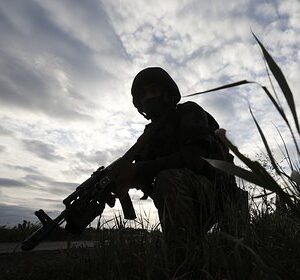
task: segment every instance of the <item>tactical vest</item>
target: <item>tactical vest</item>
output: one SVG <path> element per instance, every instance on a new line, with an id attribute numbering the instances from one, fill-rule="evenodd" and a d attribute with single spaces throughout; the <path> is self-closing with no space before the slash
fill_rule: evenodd
<path id="1" fill-rule="evenodd" d="M 162 121 L 158 130 L 144 146 L 137 159 L 138 161 L 153 160 L 157 158 L 169 155 L 177 152 L 189 141 L 195 145 L 204 145 L 208 152 L 207 158 L 223 160 L 230 162 L 233 162 L 233 157 L 229 152 L 229 150 L 215 134 L 215 130 L 219 128 L 217 121 L 207 112 L 197 104 L 190 102 L 185 102 L 187 103 L 178 104 L 175 110 L 172 112 Z M 191 161 L 195 163 L 190 168 L 197 173 L 205 176 L 212 181 L 219 185 L 221 184 L 223 189 L 231 189 L 236 187 L 235 179 L 234 177 L 216 169 L 207 163 L 204 166 L 201 170 L 197 169 L 197 155 L 191 155 Z M 194 109 L 190 110 L 191 107 L 195 108 L 195 114 L 201 111 L 201 112 L 205 119 L 203 124 L 199 124 L 196 122 L 187 123 L 187 124 L 181 122 L 187 112 L 191 113 Z M 153 124 L 151 123 L 146 126 L 145 131 L 152 128 Z"/>

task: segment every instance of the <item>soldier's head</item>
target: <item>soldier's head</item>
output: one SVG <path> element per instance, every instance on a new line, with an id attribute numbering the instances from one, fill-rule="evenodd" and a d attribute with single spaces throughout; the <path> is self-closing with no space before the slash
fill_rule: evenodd
<path id="1" fill-rule="evenodd" d="M 174 81 L 171 77 L 166 71 L 159 67 L 150 67 L 144 69 L 137 74 L 133 81 L 131 91 L 133 99 L 133 104 L 144 117 L 153 121 L 159 119 L 166 113 L 175 108 L 181 97 L 178 87 Z"/>

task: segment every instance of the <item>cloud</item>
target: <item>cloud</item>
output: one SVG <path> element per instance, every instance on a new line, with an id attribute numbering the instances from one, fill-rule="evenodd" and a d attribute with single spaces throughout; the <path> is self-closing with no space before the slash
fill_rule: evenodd
<path id="1" fill-rule="evenodd" d="M 30 174 L 30 173 L 23 177 L 24 183 L 25 181 L 28 186 L 30 186 L 44 195 L 47 193 L 55 196 L 56 197 L 62 197 L 67 195 L 74 191 L 75 189 L 79 184 L 80 183 L 71 182 L 59 181 L 54 178 L 41 174 L 34 174 L 36 173 Z"/>
<path id="2" fill-rule="evenodd" d="M 26 149 L 37 156 L 43 159 L 50 161 L 55 161 L 62 160 L 65 159 L 61 156 L 57 154 L 55 146 L 51 144 L 47 144 L 39 140 L 23 140 L 23 143 Z"/>
<path id="3" fill-rule="evenodd" d="M 89 107 L 93 107 L 90 96 L 98 96 L 100 100 L 99 90 L 104 89 L 112 79 L 117 77 L 114 69 L 108 70 L 107 57 L 115 56 L 115 60 L 122 61 L 126 56 L 122 51 L 122 46 L 117 36 L 113 36 L 113 30 L 100 4 L 96 4 L 92 1 L 84 4 L 64 1 L 49 4 L 43 1 L 12 1 L 1 6 L 2 10 L 4 28 L 2 29 L 1 56 L 2 74 L 0 78 L 2 106 L 11 106 L 42 113 L 54 118 L 69 120 L 91 120 Z M 74 15 L 78 20 L 75 26 L 73 21 Z M 68 8 L 72 6 L 72 11 Z"/>
<path id="4" fill-rule="evenodd" d="M 14 133 L 12 131 L 0 125 L 0 136 L 10 136 Z"/>
<path id="5" fill-rule="evenodd" d="M 10 205 L 2 203 L 0 203 L 0 225 L 7 225 L 11 227 L 15 226 L 18 224 L 23 222 L 24 220 L 34 222 L 32 223 L 38 222 L 38 220 L 34 213 L 37 209 L 35 209 L 18 205 Z M 47 214 L 52 217 L 58 216 L 59 212 L 57 211 L 47 211 Z"/>
<path id="6" fill-rule="evenodd" d="M 52 212 L 51 209 L 62 209 L 63 205 L 63 203 L 61 199 L 51 199 L 43 197 L 39 196 L 41 197 L 35 197 L 34 200 L 35 201 L 39 203 L 43 203 L 43 204 L 47 205 L 44 210 L 48 212 L 50 208 L 50 212 Z"/>
<path id="7" fill-rule="evenodd" d="M 54 203 L 58 203 L 56 204 L 61 203 L 61 200 L 55 199 L 51 199 L 42 197 L 38 197 L 36 198 L 35 199 L 35 200 L 49 202 Z"/>
<path id="8" fill-rule="evenodd" d="M 31 199 L 39 200 L 36 198 L 42 196 L 46 199 L 60 201 L 62 206 L 62 201 L 65 197 L 73 192 L 80 183 L 60 181 L 53 178 L 49 177 L 37 172 L 29 173 L 19 179 L 16 174 L 16 179 L 6 178 L 0 178 L 0 187 L 3 193 L 2 197 L 2 201 L 5 201 L 5 195 L 9 196 L 8 197 L 7 201 L 11 202 L 13 201 L 17 201 L 31 205 Z M 19 191 L 22 193 L 26 193 L 26 196 L 22 198 L 17 195 Z M 25 201 L 28 199 L 27 194 L 31 193 L 30 200 Z M 26 168 L 22 169 L 26 171 Z"/>
<path id="9" fill-rule="evenodd" d="M 79 152 L 75 155 L 78 159 L 86 163 L 91 166 L 103 165 L 106 166 L 113 162 L 113 161 L 117 159 L 116 155 L 122 156 L 125 152 L 127 148 L 121 147 L 119 148 L 113 149 L 109 149 L 102 151 L 94 151 L 89 153 Z"/>
<path id="10" fill-rule="evenodd" d="M 34 216 L 33 213 L 33 209 L 16 205 L 8 205 L 0 203 L 0 224 L 3 225 L 15 226 L 19 223 L 22 223 L 23 220 L 32 221 L 32 220 L 36 221 L 37 220 Z"/>
<path id="11" fill-rule="evenodd" d="M 1 63 L 2 67 L 1 84 L 1 92 L 2 106 L 7 105 L 18 107 L 29 110 L 36 110 L 55 117 L 75 118 L 84 117 L 75 107 L 65 87 L 68 82 L 67 75 L 64 70 L 63 62 L 63 58 L 58 54 L 53 53 L 53 47 L 62 42 L 59 38 L 61 34 L 55 30 L 47 20 L 47 16 L 39 9 L 29 1 L 19 3 L 12 1 L 1 7 L 3 12 L 3 20 L 9 28 L 2 30 L 1 51 Z M 48 40 L 51 38 L 44 35 L 51 33 L 58 40 Z M 19 10 L 18 5 L 22 4 L 23 9 Z"/>
<path id="12" fill-rule="evenodd" d="M 27 166 L 15 165 L 7 164 L 6 166 L 11 169 L 20 170 L 26 172 L 24 173 L 40 174 L 41 174 L 37 167 L 31 166 Z"/>
<path id="13" fill-rule="evenodd" d="M 0 187 L 24 187 L 27 185 L 24 182 L 12 179 L 6 178 L 0 178 Z"/>
<path id="14" fill-rule="evenodd" d="M 42 112 L 52 117 L 64 118 L 65 120 L 76 119 L 90 120 L 92 118 L 80 112 L 77 106 L 68 95 L 68 93 L 63 91 L 63 90 L 55 79 L 51 76 L 45 77 L 41 77 L 44 72 L 36 72 L 18 58 L 11 57 L 6 54 L 2 55 L 1 63 L 3 66 L 2 77 L 0 77 L 0 89 L 2 104 L 2 106 L 7 106 L 25 109 L 31 111 Z M 62 94 L 56 94 L 60 92 Z M 44 73 L 46 75 L 49 73 Z"/>

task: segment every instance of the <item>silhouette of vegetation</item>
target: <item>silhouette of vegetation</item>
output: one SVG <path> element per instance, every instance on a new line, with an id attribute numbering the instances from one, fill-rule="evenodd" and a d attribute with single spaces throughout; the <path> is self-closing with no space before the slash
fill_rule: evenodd
<path id="1" fill-rule="evenodd" d="M 125 227 L 117 228 L 122 218 L 118 217 L 114 227 L 110 229 L 100 229 L 88 228 L 82 239 L 90 238 L 95 241 L 95 248 L 86 248 L 61 250 L 41 252 L 31 252 L 0 255 L 0 267 L 1 279 L 134 279 L 173 279 L 174 271 L 167 261 L 165 248 L 161 232 L 157 230 L 151 231 L 145 229 L 134 229 Z M 202 254 L 195 252 L 194 257 L 198 265 L 196 273 L 204 279 L 297 279 L 300 274 L 300 225 L 296 222 L 292 212 L 280 211 L 266 211 L 267 207 L 259 207 L 251 212 L 251 223 L 245 237 L 235 237 L 221 231 L 216 227 L 202 240 L 203 250 Z M 7 230 L 23 232 L 22 225 L 26 225 L 27 229 L 29 222 Z"/>
<path id="2" fill-rule="evenodd" d="M 272 87 L 274 91 L 275 99 L 265 86 L 261 86 L 269 98 L 287 126 L 294 144 L 294 149 L 297 157 L 296 161 L 292 159 L 286 145 L 286 143 L 278 129 L 278 131 L 281 138 L 283 147 L 281 150 L 288 163 L 290 174 L 287 173 L 279 164 L 272 154 L 270 146 L 263 130 L 257 121 L 251 109 L 250 113 L 262 139 L 269 162 L 276 174 L 276 178 L 266 170 L 262 164 L 257 161 L 253 161 L 241 153 L 236 146 L 232 144 L 230 140 L 226 136 L 226 131 L 223 129 L 218 130 L 217 134 L 224 143 L 250 170 L 250 171 L 234 165 L 215 160 L 208 160 L 213 166 L 230 173 L 255 184 L 266 190 L 270 193 L 275 193 L 282 204 L 292 211 L 300 220 L 300 173 L 299 166 L 300 150 L 298 144 L 300 133 L 298 117 L 292 91 L 290 89 L 282 71 L 257 37 L 253 34 L 255 38 L 262 50 L 266 62 L 278 84 L 289 108 L 291 112 L 296 132 L 293 131 L 291 123 L 279 100 L 272 83 Z M 247 81 L 242 81 L 243 83 L 250 83 Z"/>

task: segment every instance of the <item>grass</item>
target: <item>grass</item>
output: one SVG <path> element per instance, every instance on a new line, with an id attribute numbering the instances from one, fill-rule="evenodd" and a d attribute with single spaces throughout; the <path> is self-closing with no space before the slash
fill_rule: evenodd
<path id="1" fill-rule="evenodd" d="M 253 34 L 263 53 L 266 63 L 276 80 L 291 113 L 290 119 L 284 110 L 279 99 L 272 82 L 271 84 L 275 98 L 266 87 L 261 85 L 262 89 L 269 98 L 289 130 L 294 146 L 294 152 L 296 153 L 297 159 L 293 161 L 287 148 L 286 143 L 278 129 L 277 129 L 282 141 L 282 146 L 280 149 L 288 163 L 290 173 L 285 172 L 274 157 L 264 132 L 255 117 L 250 107 L 249 110 L 254 122 L 261 137 L 266 153 L 268 157 L 268 161 L 280 180 L 276 180 L 261 163 L 252 160 L 241 153 L 238 149 L 226 136 L 226 130 L 220 129 L 215 133 L 223 142 L 249 169 L 246 169 L 224 162 L 216 160 L 206 160 L 213 166 L 253 183 L 270 192 L 275 193 L 282 203 L 292 211 L 300 219 L 300 173 L 299 166 L 300 150 L 298 145 L 300 133 L 299 124 L 296 108 L 294 101 L 293 94 L 281 70 L 269 53 L 255 35 Z M 239 85 L 254 82 L 242 81 Z M 292 125 L 290 120 L 291 118 L 295 128 L 295 132 L 292 128 Z M 268 70 L 269 79 L 271 80 L 270 75 Z"/>
<path id="2" fill-rule="evenodd" d="M 298 279 L 300 275 L 300 226 L 299 221 L 291 211 L 251 210 L 251 223 L 244 237 L 233 236 L 221 231 L 217 227 L 201 240 L 203 245 L 202 252 L 197 251 L 194 260 L 194 272 L 182 278 L 180 274 L 175 276 L 176 270 L 167 260 L 165 247 L 160 230 L 150 231 L 139 229 L 122 228 L 93 230 L 92 239 L 97 241 L 95 248 L 88 248 L 60 250 L 49 252 L 26 252 L 6 255 L 0 256 L 0 267 L 1 279 L 134 279 L 198 279 L 199 274 L 204 279 Z M 257 209 L 270 209 L 266 207 L 257 207 Z M 116 225 L 120 223 L 119 216 Z"/>

